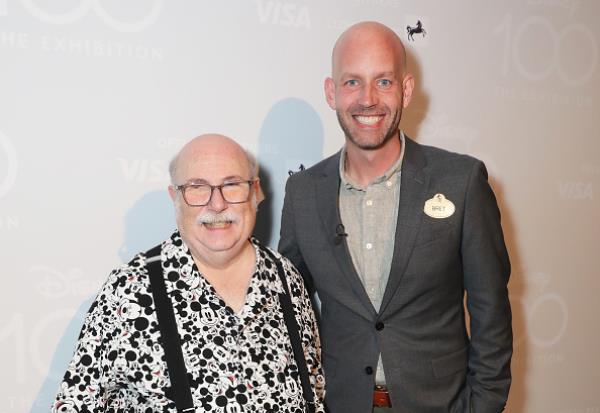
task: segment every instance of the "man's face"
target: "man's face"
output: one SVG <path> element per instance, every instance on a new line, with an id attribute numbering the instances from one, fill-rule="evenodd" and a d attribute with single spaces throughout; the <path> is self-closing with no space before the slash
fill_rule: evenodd
<path id="1" fill-rule="evenodd" d="M 256 184 L 252 183 L 250 187 L 250 196 L 247 202 L 232 204 L 225 201 L 219 189 L 214 189 L 209 203 L 205 206 L 193 207 L 188 205 L 184 199 L 182 192 L 170 187 L 170 192 L 176 206 L 178 227 L 183 238 L 196 258 L 205 261 L 213 261 L 215 257 L 235 258 L 240 252 L 252 233 L 255 224 L 257 208 L 256 203 Z M 226 147 L 221 150 L 209 151 L 182 154 L 179 160 L 175 180 L 178 185 L 191 183 L 198 184 L 220 185 L 230 183 L 248 181 L 252 179 L 248 163 L 242 151 Z"/>
<path id="2" fill-rule="evenodd" d="M 330 107 L 336 111 L 339 122 L 349 143 L 366 150 L 380 148 L 391 138 L 397 135 L 403 107 L 407 106 L 412 90 L 412 76 L 403 77 L 403 72 L 396 48 L 384 39 L 380 41 L 371 37 L 364 40 L 351 40 L 342 45 L 334 57 L 333 78 L 328 78 L 325 82 L 326 97 Z"/>

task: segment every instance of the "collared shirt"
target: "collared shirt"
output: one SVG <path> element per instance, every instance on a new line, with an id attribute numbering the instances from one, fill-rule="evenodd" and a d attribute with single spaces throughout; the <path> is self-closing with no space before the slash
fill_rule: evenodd
<path id="1" fill-rule="evenodd" d="M 176 231 L 162 246 L 161 260 L 168 294 L 172 301 L 196 411 L 224 412 L 305 412 L 305 406 L 297 367 L 284 321 L 278 295 L 283 289 L 275 264 L 261 248 L 256 240 L 252 240 L 256 253 L 256 266 L 249 285 L 244 306 L 237 314 L 220 298 L 212 286 L 199 272 L 188 249 Z M 175 404 L 164 395 L 170 384 L 146 267 L 144 254 L 139 254 L 128 264 L 112 272 L 89 311 L 73 358 L 70 363 L 53 406 L 53 412 L 176 412 Z M 318 412 L 323 412 L 324 379 L 320 362 L 320 343 L 314 314 L 301 277 L 289 261 L 274 252 L 282 261 L 296 317 Z"/>
<path id="2" fill-rule="evenodd" d="M 380 310 L 381 303 L 388 280 L 393 255 L 401 182 L 401 168 L 405 147 L 404 133 L 400 130 L 401 150 L 400 155 L 394 164 L 381 176 L 375 179 L 364 188 L 357 184 L 346 174 L 346 148 L 342 149 L 339 167 L 341 182 L 339 193 L 339 205 L 341 220 L 347 234 L 347 243 L 354 266 L 376 311 Z M 380 356 L 378 364 L 376 379 L 377 383 L 384 383 L 385 379 Z"/>

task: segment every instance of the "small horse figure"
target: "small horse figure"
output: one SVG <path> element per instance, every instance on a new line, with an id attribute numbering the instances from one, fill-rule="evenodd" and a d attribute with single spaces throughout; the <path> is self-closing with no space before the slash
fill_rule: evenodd
<path id="1" fill-rule="evenodd" d="M 426 30 L 422 27 L 422 24 L 420 20 L 418 20 L 416 26 L 416 27 L 407 26 L 407 32 L 409 41 L 414 41 L 413 35 L 416 34 L 422 33 L 422 34 L 424 38 L 426 34 Z"/>

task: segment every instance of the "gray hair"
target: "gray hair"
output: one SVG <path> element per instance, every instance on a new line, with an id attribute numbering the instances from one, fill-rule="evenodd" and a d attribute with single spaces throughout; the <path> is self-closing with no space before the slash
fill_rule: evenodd
<path id="1" fill-rule="evenodd" d="M 245 148 L 243 148 L 250 170 L 250 174 L 251 174 L 250 178 L 253 179 L 258 177 L 259 169 L 258 163 L 256 158 L 250 151 Z"/>
<path id="2" fill-rule="evenodd" d="M 179 155 L 179 151 L 171 160 L 169 163 L 169 171 L 171 182 L 171 184 L 176 185 L 175 181 L 175 177 Z"/>

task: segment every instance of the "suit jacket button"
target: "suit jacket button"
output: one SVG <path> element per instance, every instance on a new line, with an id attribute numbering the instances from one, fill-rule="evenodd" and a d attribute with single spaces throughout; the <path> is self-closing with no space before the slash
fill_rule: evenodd
<path id="1" fill-rule="evenodd" d="M 380 321 L 378 321 L 375 325 L 376 330 L 379 331 L 383 330 L 384 328 L 384 323 Z"/>
<path id="2" fill-rule="evenodd" d="M 371 366 L 367 366 L 365 369 L 365 373 L 368 375 L 372 375 L 373 373 L 373 368 Z"/>

